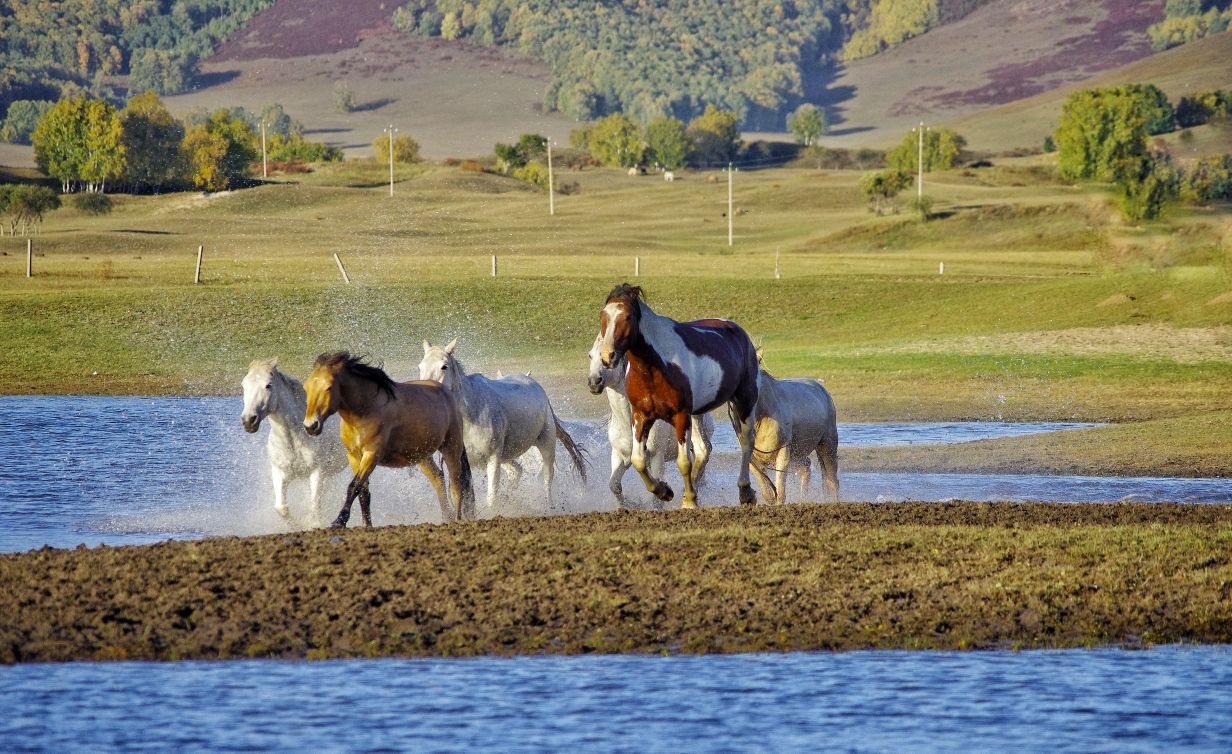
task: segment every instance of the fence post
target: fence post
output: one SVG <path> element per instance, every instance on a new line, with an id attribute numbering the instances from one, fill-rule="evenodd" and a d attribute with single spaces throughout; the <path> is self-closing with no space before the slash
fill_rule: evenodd
<path id="1" fill-rule="evenodd" d="M 335 252 L 333 255 L 345 283 L 350 284 L 350 279 L 348 274 L 338 253 Z"/>
<path id="2" fill-rule="evenodd" d="M 491 257 L 491 277 L 496 278 L 498 274 L 498 266 L 497 255 L 493 254 Z"/>
<path id="3" fill-rule="evenodd" d="M 194 280 L 194 284 L 200 284 L 201 280 L 201 274 L 203 254 L 203 245 L 199 245 L 197 254 Z"/>
<path id="4" fill-rule="evenodd" d="M 27 238 L 27 253 L 26 278 L 32 278 L 32 239 Z"/>
<path id="5" fill-rule="evenodd" d="M 944 273 L 944 262 L 940 262 L 939 265 L 939 275 L 943 275 Z"/>
<path id="6" fill-rule="evenodd" d="M 636 277 L 640 276 L 640 256 L 635 256 L 634 275 Z"/>
<path id="7" fill-rule="evenodd" d="M 775 265 L 774 276 L 776 280 L 781 279 L 780 256 L 780 251 L 776 248 Z"/>

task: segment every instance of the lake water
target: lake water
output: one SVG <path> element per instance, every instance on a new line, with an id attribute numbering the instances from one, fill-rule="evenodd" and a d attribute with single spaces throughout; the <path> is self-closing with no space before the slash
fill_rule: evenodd
<path id="1" fill-rule="evenodd" d="M 1013 652 L 874 652 L 686 657 L 543 657 L 504 659 L 295 662 L 269 661 L 74 664 L 0 667 L 7 713 L 0 717 L 0 748 L 6 751 L 257 751 L 744 752 L 880 751 L 1223 752 L 1232 750 L 1232 652 L 1226 647 L 1164 647 L 1144 651 L 1108 650 Z"/>
<path id="2" fill-rule="evenodd" d="M 287 531 L 287 526 L 274 512 L 264 448 L 266 428 L 255 435 L 244 434 L 237 418 L 242 407 L 239 398 L 0 397 L 0 420 L 7 430 L 0 435 L 0 551 L 20 551 L 44 546 L 71 547 L 80 544 L 129 544 L 217 535 L 243 535 Z M 842 473 L 843 499 L 890 502 L 908 500 L 1188 501 L 1198 503 L 1232 500 L 1232 480 L 960 474 Z M 1070 429 L 1089 425 L 952 422 L 924 424 L 841 424 L 840 435 L 845 446 L 947 442 Z M 373 477 L 373 516 L 376 524 L 435 522 L 439 514 L 429 487 L 419 475 L 382 469 Z M 591 483 L 584 486 L 558 457 L 558 513 L 612 508 L 614 503 L 606 487 L 607 465 L 606 434 L 597 420 L 567 423 L 592 449 Z M 732 503 L 732 464 L 715 463 L 702 490 L 702 504 Z M 505 513 L 544 513 L 533 459 L 521 486 L 510 495 L 514 508 Z M 338 476 L 326 488 L 324 513 L 331 518 L 340 503 L 345 480 Z M 304 483 L 293 483 L 288 495 L 294 512 L 302 519 L 306 513 Z M 716 437 L 717 456 L 735 447 L 729 425 L 720 420 Z M 624 480 L 627 493 L 647 497 L 631 471 Z M 820 474 L 814 474 L 813 497 L 820 495 Z M 800 499 L 794 480 L 788 495 Z"/>

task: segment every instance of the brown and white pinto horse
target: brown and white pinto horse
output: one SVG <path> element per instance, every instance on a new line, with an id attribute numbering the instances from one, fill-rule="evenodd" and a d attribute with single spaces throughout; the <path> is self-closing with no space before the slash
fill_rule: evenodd
<path id="1" fill-rule="evenodd" d="M 651 493 L 665 502 L 673 498 L 673 490 L 661 480 L 654 480 L 647 471 L 646 444 L 653 422 L 660 419 L 674 427 L 678 444 L 677 465 L 685 482 L 681 508 L 696 508 L 695 476 L 690 450 L 691 416 L 711 411 L 726 402 L 741 450 L 738 484 L 740 503 L 755 503 L 749 475 L 749 463 L 753 447 L 754 413 L 758 396 L 758 363 L 755 348 L 747 334 L 735 323 L 717 318 L 681 323 L 656 313 L 644 302 L 641 288 L 624 284 L 615 288 L 609 295 L 600 314 L 599 357 L 603 365 L 609 368 L 623 357 L 627 364 L 625 385 L 633 413 L 634 444 L 631 461 Z M 599 394 L 604 388 L 602 376 L 592 373 L 588 383 L 592 393 Z"/>

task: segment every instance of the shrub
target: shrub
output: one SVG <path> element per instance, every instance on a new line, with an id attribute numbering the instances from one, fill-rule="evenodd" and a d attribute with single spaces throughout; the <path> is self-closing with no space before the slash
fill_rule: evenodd
<path id="1" fill-rule="evenodd" d="M 523 166 L 512 171 L 512 175 L 517 178 L 544 188 L 548 186 L 548 170 L 546 166 L 540 163 L 534 162 L 530 162 Z"/>
<path id="2" fill-rule="evenodd" d="M 101 215 L 110 213 L 113 208 L 113 203 L 110 197 L 105 194 L 96 192 L 87 192 L 85 193 L 77 194 L 72 201 L 74 207 L 86 214 L 95 215 Z"/>

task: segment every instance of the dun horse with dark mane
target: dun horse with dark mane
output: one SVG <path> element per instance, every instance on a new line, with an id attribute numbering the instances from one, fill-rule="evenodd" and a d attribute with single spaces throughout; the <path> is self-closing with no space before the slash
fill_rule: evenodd
<path id="1" fill-rule="evenodd" d="M 624 358 L 627 365 L 625 385 L 633 413 L 634 446 L 631 461 L 648 488 L 660 500 L 669 501 L 674 497 L 671 487 L 647 473 L 646 442 L 654 421 L 662 420 L 674 427 L 678 444 L 677 464 L 684 481 L 683 508 L 696 508 L 695 471 L 690 452 L 691 416 L 708 412 L 725 403 L 729 405 L 729 414 L 741 448 L 738 484 L 740 503 L 755 503 L 755 496 L 750 484 L 749 464 L 753 446 L 754 412 L 758 396 L 758 362 L 755 349 L 747 334 L 735 323 L 717 318 L 681 323 L 656 313 L 644 302 L 641 288 L 624 284 L 615 288 L 609 295 L 600 314 L 598 350 L 601 363 L 608 369 Z M 605 388 L 602 376 L 593 370 L 588 383 L 592 393 L 599 394 Z"/>
<path id="2" fill-rule="evenodd" d="M 394 382 L 384 371 L 347 352 L 320 355 L 304 384 L 308 399 L 303 428 L 310 435 L 320 435 L 326 418 L 337 412 L 341 420 L 340 434 L 353 474 L 342 509 L 331 527 L 346 527 L 353 501 L 358 497 L 365 526 L 371 526 L 368 480 L 377 466 L 400 468 L 417 464 L 435 488 L 445 521 L 474 516 L 474 498 L 469 463 L 464 449 L 462 417 L 451 393 L 437 381 Z M 449 509 L 442 473 L 431 458 L 438 450 L 449 473 L 454 509 Z"/>

